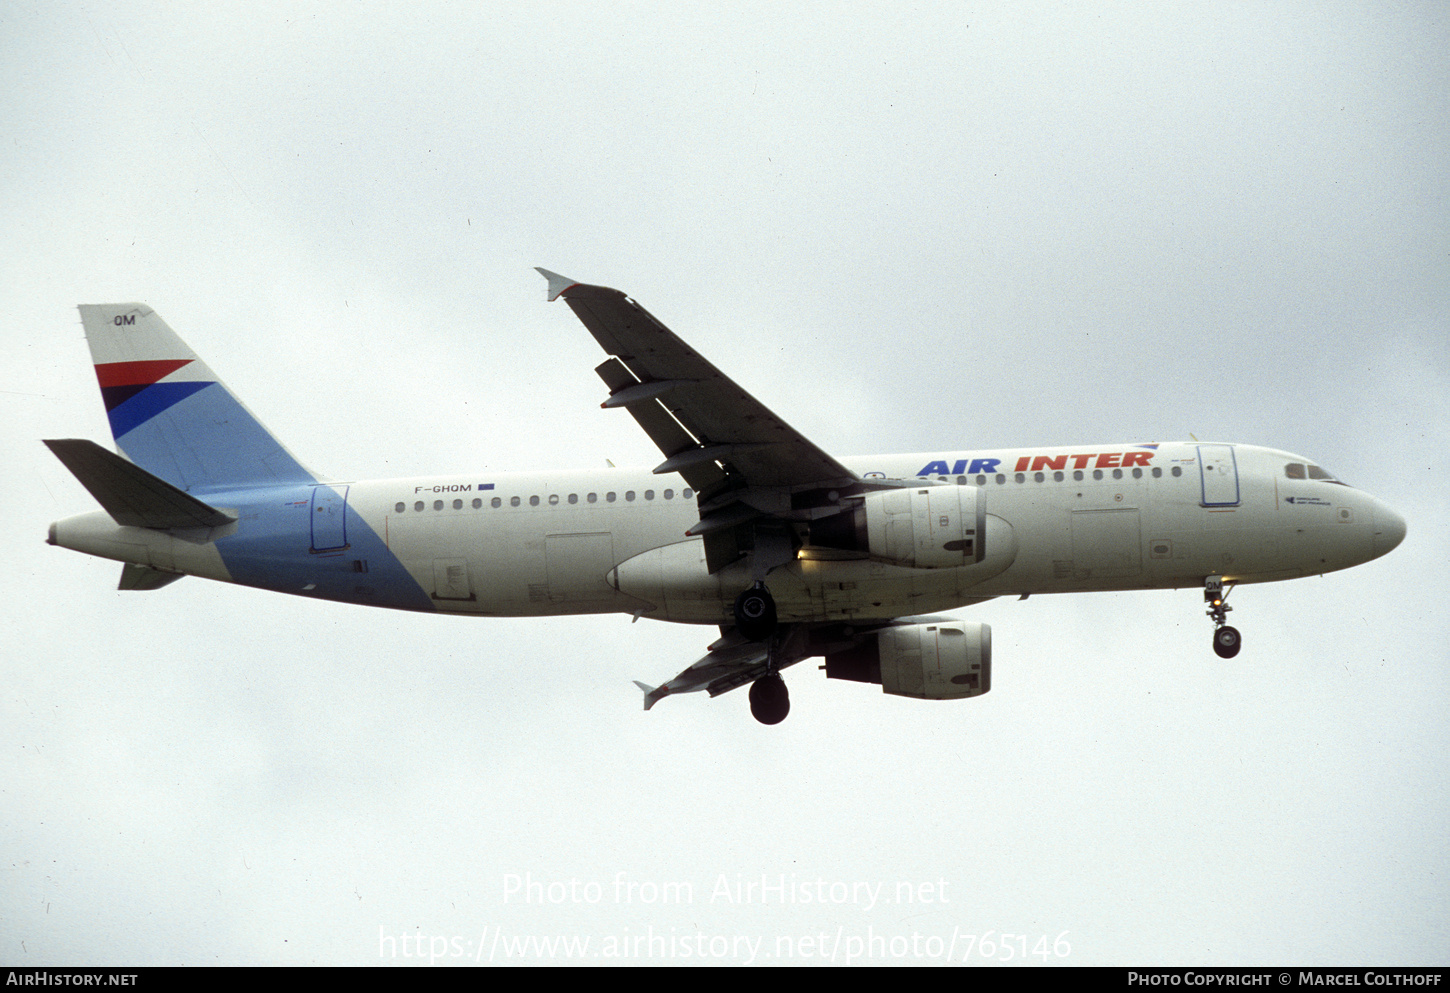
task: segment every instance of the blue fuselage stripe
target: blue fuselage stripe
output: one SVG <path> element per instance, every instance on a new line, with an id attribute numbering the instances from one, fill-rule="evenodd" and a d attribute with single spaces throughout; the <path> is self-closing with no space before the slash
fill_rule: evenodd
<path id="1" fill-rule="evenodd" d="M 232 581 L 248 586 L 325 599 L 401 609 L 428 611 L 437 609 L 432 600 L 368 523 L 358 513 L 338 510 L 346 515 L 346 546 L 313 551 L 314 486 L 299 485 L 255 490 L 224 492 L 211 495 L 209 500 L 238 514 L 237 532 L 215 542 Z"/>

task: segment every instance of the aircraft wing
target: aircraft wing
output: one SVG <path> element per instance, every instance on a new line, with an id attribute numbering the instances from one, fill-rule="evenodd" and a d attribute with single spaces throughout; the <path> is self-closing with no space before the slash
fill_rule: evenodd
<path id="1" fill-rule="evenodd" d="M 789 667 L 808 657 L 808 625 L 789 625 L 773 642 L 750 642 L 734 632 L 725 635 L 711 645 L 704 656 L 671 680 L 656 687 L 634 681 L 644 694 L 644 709 L 648 710 L 665 696 L 706 690 L 714 697 L 751 683 L 762 676 Z"/>
<path id="2" fill-rule="evenodd" d="M 751 540 L 738 530 L 760 520 L 804 520 L 836 513 L 840 491 L 860 486 L 860 478 L 785 422 L 720 371 L 624 293 L 605 287 L 579 283 L 540 268 L 549 283 L 549 300 L 562 297 L 612 359 L 596 369 L 611 391 L 603 407 L 626 407 L 667 457 L 654 472 L 681 474 L 699 493 L 701 520 L 686 533 L 706 536 L 707 559 L 712 573 L 737 558 Z"/>

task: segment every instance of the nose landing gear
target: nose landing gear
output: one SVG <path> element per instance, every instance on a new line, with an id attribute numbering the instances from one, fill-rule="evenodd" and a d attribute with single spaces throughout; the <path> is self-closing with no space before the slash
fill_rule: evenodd
<path id="1" fill-rule="evenodd" d="M 1232 582 L 1225 591 L 1222 576 L 1210 576 L 1205 579 L 1204 599 L 1208 606 L 1206 613 L 1214 621 L 1215 629 L 1213 640 L 1214 651 L 1220 658 L 1229 659 L 1235 657 L 1240 651 L 1242 644 L 1240 632 L 1235 628 L 1226 624 L 1226 614 L 1233 609 L 1225 603 L 1227 596 L 1233 587 Z"/>

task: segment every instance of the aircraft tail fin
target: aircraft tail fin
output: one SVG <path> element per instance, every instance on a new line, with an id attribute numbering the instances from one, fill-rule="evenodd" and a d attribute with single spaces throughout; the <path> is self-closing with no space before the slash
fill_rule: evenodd
<path id="1" fill-rule="evenodd" d="M 125 526 L 165 529 L 218 527 L 233 522 L 236 518 L 212 507 L 88 439 L 45 440 L 47 446 L 87 489 L 118 524 Z"/>
<path id="2" fill-rule="evenodd" d="M 137 466 L 184 491 L 317 480 L 247 409 L 201 360 L 151 308 L 139 303 L 80 305 L 80 313 L 117 448 Z"/>

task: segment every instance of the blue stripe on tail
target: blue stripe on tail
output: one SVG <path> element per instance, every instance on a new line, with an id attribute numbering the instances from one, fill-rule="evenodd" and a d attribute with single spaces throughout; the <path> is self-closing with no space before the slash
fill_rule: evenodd
<path id="1" fill-rule="evenodd" d="M 129 459 L 163 479 L 190 492 L 273 484 L 310 483 L 317 481 L 220 383 L 156 383 L 114 408 L 109 414 L 116 441 Z"/>
<path id="2" fill-rule="evenodd" d="M 114 437 L 119 438 L 194 393 L 217 384 L 202 382 L 170 382 L 141 387 L 117 387 L 103 388 L 102 393 L 108 407 L 108 414 Z M 131 395 L 124 398 L 120 395 L 124 391 L 131 391 Z"/>

